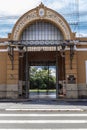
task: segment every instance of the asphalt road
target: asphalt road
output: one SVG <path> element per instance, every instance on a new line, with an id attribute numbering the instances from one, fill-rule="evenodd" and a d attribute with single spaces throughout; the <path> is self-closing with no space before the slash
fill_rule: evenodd
<path id="1" fill-rule="evenodd" d="M 9 130 L 16 129 L 14 130 L 18 129 L 17 130 L 23 129 L 22 130 L 28 129 L 29 130 L 31 129 L 38 130 L 36 129 L 41 130 L 43 129 L 44 130 L 48 129 L 46 130 L 68 130 L 66 129 L 71 130 L 87 130 L 87 112 L 78 111 L 74 112 L 66 111 L 67 112 L 62 111 L 58 112 L 54 111 L 55 112 L 47 111 L 39 112 L 41 111 L 36 112 L 24 111 L 19 110 L 21 111 L 13 110 L 15 111 L 6 111 L 2 110 L 1 112 L 0 110 L 0 129 L 7 130 L 7 129 Z"/>
<path id="2" fill-rule="evenodd" d="M 72 101 L 74 102 L 70 101 L 66 102 L 67 101 L 45 100 L 32 100 L 34 101 L 10 102 L 0 102 L 0 130 L 2 129 L 5 130 L 27 130 L 25 129 L 29 130 L 33 129 L 34 130 L 71 130 L 87 130 L 87 101 Z"/>

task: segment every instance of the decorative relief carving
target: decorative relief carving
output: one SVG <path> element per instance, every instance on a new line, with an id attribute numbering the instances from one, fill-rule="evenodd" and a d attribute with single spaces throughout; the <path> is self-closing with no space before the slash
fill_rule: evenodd
<path id="1" fill-rule="evenodd" d="M 66 24 L 64 20 L 63 22 L 63 19 L 54 12 L 53 12 L 50 10 L 46 8 L 45 9 L 46 14 L 45 15 L 43 14 L 44 17 L 40 16 L 42 17 L 42 19 L 46 19 L 50 21 L 50 20 L 54 22 L 59 26 L 60 26 L 60 27 L 64 33 L 66 38 L 69 39 L 70 39 L 70 33 L 69 29 Z M 15 30 L 13 36 L 13 40 L 18 40 L 19 36 L 19 35 L 21 31 L 24 27 L 25 25 L 34 20 L 40 19 L 40 17 L 39 18 L 37 11 L 37 7 L 36 9 L 31 12 L 30 12 L 27 14 L 20 20 L 15 28 Z"/>
<path id="2" fill-rule="evenodd" d="M 54 13 L 48 10 L 46 14 L 46 18 L 56 22 L 62 29 L 64 33 L 65 31 L 65 36 L 66 34 L 67 39 L 70 39 L 70 34 L 69 30 L 64 22 L 61 18 L 62 17 L 60 17 Z"/>
<path id="3" fill-rule="evenodd" d="M 22 29 L 25 25 L 33 20 L 37 19 L 37 14 L 36 10 L 34 11 L 33 12 L 28 14 L 21 19 L 21 22 L 20 20 L 16 27 L 14 33 L 13 40 L 18 40 L 19 33 L 20 33 Z"/>

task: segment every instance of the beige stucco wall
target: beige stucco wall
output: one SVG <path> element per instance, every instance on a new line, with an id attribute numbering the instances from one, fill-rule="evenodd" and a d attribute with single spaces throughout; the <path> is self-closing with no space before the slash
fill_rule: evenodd
<path id="1" fill-rule="evenodd" d="M 3 52 L 5 53 L 1 53 L 0 51 L 0 84 L 6 84 L 6 79 L 7 77 L 6 78 L 7 74 L 7 53 Z"/>
<path id="2" fill-rule="evenodd" d="M 78 87 L 78 91 L 79 97 L 83 98 L 87 98 L 87 90 L 86 77 L 86 67 L 85 62 L 87 59 L 87 51 L 78 51 L 77 54 L 77 79 Z"/>
<path id="3" fill-rule="evenodd" d="M 78 84 L 85 83 L 86 83 L 86 75 L 85 62 L 87 59 L 87 52 L 85 51 L 81 51 L 77 52 L 77 73 L 78 81 L 77 79 L 78 83 Z"/>
<path id="4" fill-rule="evenodd" d="M 10 59 L 8 55 L 7 59 L 7 93 L 6 97 L 9 98 L 18 98 L 18 89 L 19 75 L 19 53 L 16 51 L 14 51 L 14 57 L 13 66 L 13 70 L 12 68 L 12 64 Z"/>
<path id="5" fill-rule="evenodd" d="M 7 53 L 5 52 L 0 52 L 0 98 L 6 97 L 6 86 L 7 72 Z"/>

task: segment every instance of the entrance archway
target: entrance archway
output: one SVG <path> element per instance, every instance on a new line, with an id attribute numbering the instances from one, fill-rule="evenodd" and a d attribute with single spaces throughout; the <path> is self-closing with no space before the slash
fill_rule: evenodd
<path id="1" fill-rule="evenodd" d="M 25 92 L 25 97 L 28 98 L 29 96 L 29 90 L 30 86 L 29 81 L 29 64 L 31 64 L 35 65 L 36 63 L 42 65 L 42 63 L 46 63 L 49 62 L 51 66 L 52 61 L 56 67 L 56 98 L 58 98 L 59 90 L 60 89 L 58 87 L 61 81 L 61 86 L 64 79 L 65 81 L 65 58 L 61 56 L 60 50 L 57 45 L 58 44 L 60 44 L 64 39 L 64 37 L 62 33 L 59 28 L 58 28 L 53 24 L 51 22 L 45 21 L 39 20 L 41 21 L 36 21 L 32 23 L 27 26 L 26 26 L 21 34 L 20 40 L 27 43 L 28 42 L 29 42 L 29 46 L 28 43 L 26 47 L 26 52 L 23 57 L 22 60 L 18 59 L 20 60 L 19 65 L 19 81 L 20 79 L 23 83 L 23 86 L 22 91 L 26 91 Z M 21 67 L 22 65 L 20 64 L 23 64 L 23 67 Z M 23 75 L 24 77 L 20 76 Z M 56 46 L 55 44 L 56 42 Z M 22 93 L 23 96 L 23 92 Z M 22 62 L 24 63 L 21 63 Z"/>
<path id="2" fill-rule="evenodd" d="M 29 82 L 29 57 L 33 55 L 31 54 L 36 54 L 32 57 L 32 61 L 34 57 L 34 60 L 33 62 L 37 62 L 36 52 L 39 56 L 42 56 L 42 51 L 44 55 L 44 57 L 40 59 L 40 62 L 42 62 L 46 59 L 45 54 L 47 57 L 48 52 L 50 52 L 50 55 L 54 56 L 54 58 L 56 69 L 56 98 L 58 98 L 58 85 L 60 82 L 67 81 L 64 83 L 68 84 L 65 86 L 70 89 L 69 86 L 71 87 L 69 83 L 69 76 L 71 81 L 72 77 L 76 77 L 77 76 L 76 65 L 76 57 L 75 60 L 75 67 L 73 67 L 74 65 L 74 63 L 72 62 L 74 54 L 74 45 L 75 45 L 73 40 L 75 39 L 75 33 L 72 33 L 70 28 L 66 20 L 59 14 L 53 10 L 46 7 L 41 3 L 39 6 L 29 11 L 22 16 L 16 23 L 12 31 L 11 35 L 9 35 L 9 55 L 12 67 L 12 71 L 14 68 L 14 50 L 17 51 L 17 57 L 19 60 L 19 62 L 17 58 L 17 67 L 20 66 L 17 69 L 15 67 L 14 74 L 16 69 L 17 72 L 15 75 L 17 75 L 16 84 L 18 91 L 18 93 L 16 94 L 23 95 L 23 86 L 25 89 L 25 97 L 28 98 Z M 13 72 L 9 72 L 8 78 L 7 78 L 9 82 L 9 75 L 13 74 Z M 50 56 L 48 59 L 49 63 L 51 60 Z M 14 79 L 14 82 L 10 82 L 14 85 L 15 81 Z M 67 97 L 69 97 L 67 92 L 66 98 Z M 20 53 L 20 49 L 22 52 L 24 53 Z M 66 76 L 65 73 L 65 68 L 66 70 Z M 18 74 L 18 70 L 19 72 L 19 77 Z M 64 78 L 61 77 L 63 76 Z M 77 82 L 76 80 L 75 83 Z"/>
<path id="3" fill-rule="evenodd" d="M 58 98 L 58 95 L 62 94 L 58 91 L 60 91 L 60 84 L 63 88 L 63 82 L 65 79 L 65 58 L 60 55 L 62 54 L 58 51 L 59 52 L 53 51 L 44 51 L 40 50 L 42 51 L 34 51 L 36 52 L 32 51 L 34 52 L 30 51 L 28 53 L 28 58 L 27 62 L 28 64 L 28 68 L 26 72 L 26 55 L 25 53 L 24 56 L 19 58 L 19 79 L 22 83 L 22 93 L 21 93 L 23 97 L 26 97 L 27 94 L 28 97 L 26 98 L 31 98 L 31 96 L 29 96 L 30 88 L 30 79 L 29 81 L 30 77 L 29 72 L 30 66 L 55 66 L 56 72 L 56 84 L 55 89 L 56 87 L 55 94 L 55 98 Z M 27 72 L 27 85 L 26 82 L 26 74 Z M 50 96 L 46 96 L 48 100 L 49 97 Z M 37 96 L 40 98 L 41 98 L 41 96 Z M 48 90 L 49 85 L 47 88 Z M 36 97 L 34 96 L 33 96 L 34 98 Z M 52 98 L 53 97 L 49 98 L 52 99 Z M 55 56 L 57 55 L 58 57 Z"/>

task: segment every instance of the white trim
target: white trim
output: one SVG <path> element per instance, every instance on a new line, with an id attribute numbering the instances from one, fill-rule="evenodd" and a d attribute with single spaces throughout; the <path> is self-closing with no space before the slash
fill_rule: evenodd
<path id="1" fill-rule="evenodd" d="M 78 48 L 75 46 L 74 45 L 74 50 L 77 51 L 87 51 L 87 48 Z M 71 49 L 66 47 L 65 50 L 67 51 L 68 50 L 69 51 Z"/>
<path id="2" fill-rule="evenodd" d="M 87 48 L 77 48 L 75 45 L 74 50 L 79 51 L 87 51 Z"/>
<path id="3" fill-rule="evenodd" d="M 77 47 L 76 51 L 87 51 L 87 48 L 80 48 L 78 49 Z"/>
<path id="4" fill-rule="evenodd" d="M 77 51 L 87 51 L 87 48 L 78 48 L 75 46 L 74 45 L 74 50 Z M 69 51 L 70 49 L 71 48 L 67 47 L 66 46 L 65 51 Z"/>
<path id="5" fill-rule="evenodd" d="M 77 51 L 87 51 L 87 48 L 77 48 L 75 45 L 74 50 Z M 0 52 L 8 52 L 8 49 L 0 49 Z M 14 51 L 19 51 L 18 48 L 15 48 Z M 65 50 L 68 51 L 66 50 L 70 50 L 70 48 L 66 48 Z"/>
<path id="6" fill-rule="evenodd" d="M 8 49 L 0 49 L 0 52 L 8 52 Z"/>
<path id="7" fill-rule="evenodd" d="M 0 52 L 8 52 L 8 49 L 0 49 Z M 14 51 L 19 51 L 18 48 L 15 48 Z"/>
<path id="8" fill-rule="evenodd" d="M 87 42 L 79 42 L 78 45 L 87 45 Z"/>

